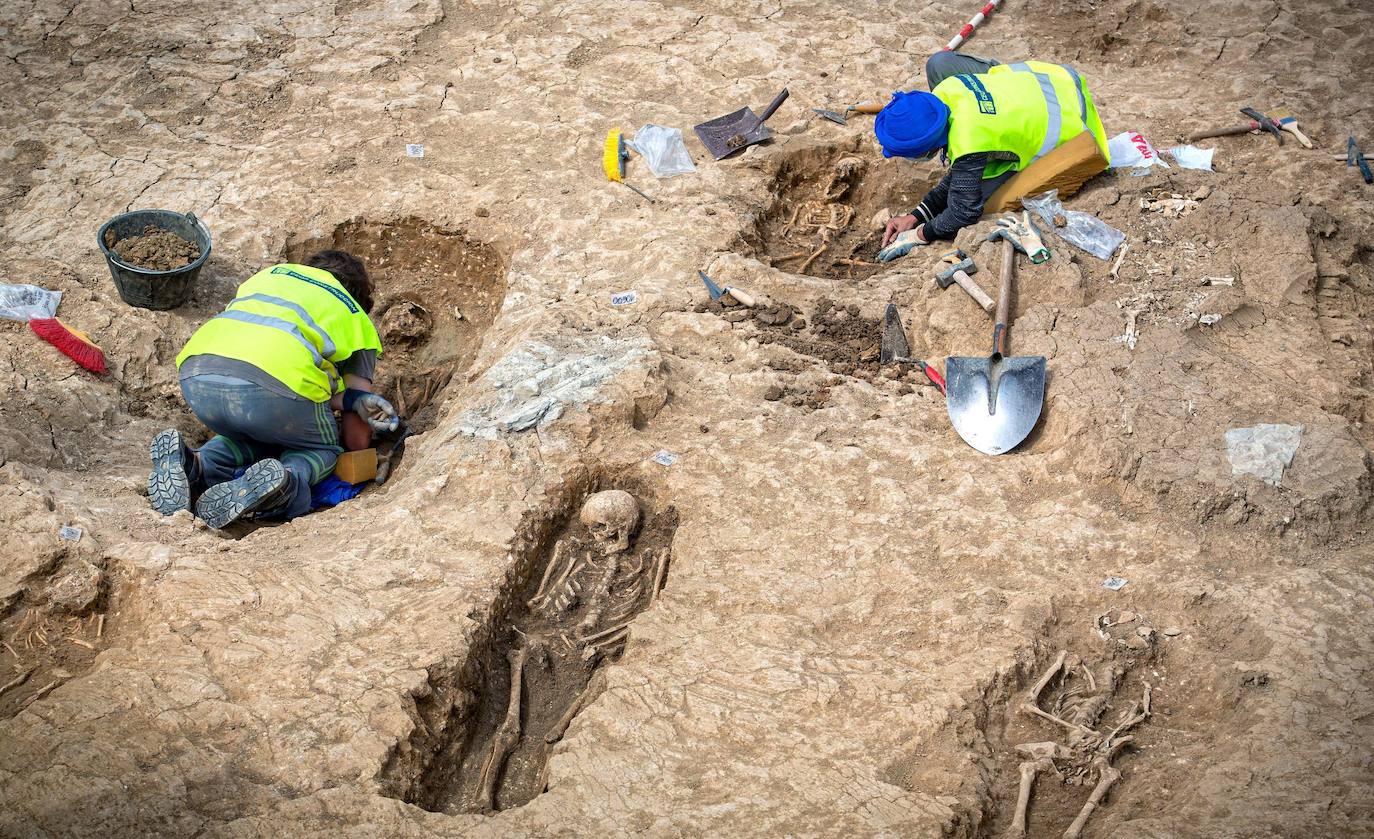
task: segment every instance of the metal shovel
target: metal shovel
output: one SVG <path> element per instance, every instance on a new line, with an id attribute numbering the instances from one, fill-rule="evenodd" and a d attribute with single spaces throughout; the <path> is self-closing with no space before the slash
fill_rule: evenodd
<path id="1" fill-rule="evenodd" d="M 771 138 L 772 132 L 763 124 L 789 96 L 789 92 L 785 87 L 760 116 L 747 107 L 694 126 L 694 131 L 710 153 L 718 160 L 734 154 L 750 145 Z"/>
<path id="2" fill-rule="evenodd" d="M 1008 334 L 1011 318 L 1010 311 L 1016 250 L 1010 240 L 1004 239 L 1001 283 L 993 337 L 992 354 L 988 357 L 948 357 L 946 362 L 947 410 L 954 428 L 969 445 L 981 452 L 995 455 L 1007 452 L 1022 442 L 1036 425 L 1042 409 L 1046 376 L 1046 359 L 1042 356 L 1007 356 Z"/>

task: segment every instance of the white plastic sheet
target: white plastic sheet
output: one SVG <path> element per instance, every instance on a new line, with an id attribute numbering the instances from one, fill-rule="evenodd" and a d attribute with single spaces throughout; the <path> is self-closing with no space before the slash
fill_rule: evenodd
<path id="1" fill-rule="evenodd" d="M 0 284 L 0 317 L 25 322 L 37 318 L 50 318 L 54 317 L 61 298 L 61 291 L 49 291 L 36 286 L 24 284 Z"/>
<path id="2" fill-rule="evenodd" d="M 695 166 L 686 148 L 680 129 L 653 124 L 646 124 L 626 143 L 634 150 L 642 156 L 655 177 L 664 178 L 676 175 L 694 173 Z"/>
<path id="3" fill-rule="evenodd" d="M 1146 168 L 1157 165 L 1166 168 L 1171 168 L 1160 157 L 1157 151 L 1140 132 L 1124 132 L 1113 137 L 1108 142 L 1110 168 L 1139 167 Z"/>
<path id="4" fill-rule="evenodd" d="M 1186 169 L 1193 169 L 1209 171 L 1213 171 L 1212 162 L 1215 149 L 1205 149 L 1190 145 L 1167 148 L 1164 153 L 1172 157 L 1179 166 Z"/>

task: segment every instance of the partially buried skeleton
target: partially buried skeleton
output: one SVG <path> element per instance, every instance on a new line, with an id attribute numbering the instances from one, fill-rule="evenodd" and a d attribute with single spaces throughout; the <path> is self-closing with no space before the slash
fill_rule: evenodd
<path id="1" fill-rule="evenodd" d="M 1114 725 L 1105 731 L 1098 727 L 1128 671 L 1153 652 L 1154 630 L 1143 625 L 1128 639 L 1114 639 L 1105 631 L 1114 626 L 1132 623 L 1135 619 L 1113 621 L 1104 615 L 1098 619 L 1098 631 L 1113 647 L 1113 656 L 1093 669 L 1063 649 L 1030 690 L 1018 711 L 1054 724 L 1063 731 L 1063 740 L 1021 743 L 1014 747 L 1025 760 L 1019 764 L 1020 780 L 1014 818 L 1005 835 L 1009 839 L 1021 839 L 1027 835 L 1027 811 L 1034 785 L 1041 774 L 1050 773 L 1067 785 L 1093 786 L 1087 800 L 1063 835 L 1064 839 L 1078 839 L 1094 811 L 1122 774 L 1112 763 L 1121 751 L 1135 740 L 1128 732 L 1151 716 L 1151 688 L 1145 681 L 1142 698 L 1119 715 Z M 1050 712 L 1041 707 L 1042 695 L 1057 678 L 1065 685 Z"/>
<path id="2" fill-rule="evenodd" d="M 492 810 L 496 785 L 506 762 L 521 736 L 520 700 L 525 667 L 530 657 L 548 664 L 550 648 L 560 644 L 571 651 L 579 649 L 585 667 L 594 667 L 593 659 L 627 639 L 630 620 L 647 594 L 649 606 L 662 586 L 668 560 L 668 548 L 631 551 L 642 520 L 640 505 L 633 496 L 623 490 L 608 490 L 589 495 L 578 514 L 590 538 L 590 544 L 564 539 L 557 542 L 541 583 L 527 605 L 547 622 L 547 631 L 515 629 L 527 642 L 507 653 L 511 680 L 507 713 L 493 737 L 492 748 L 481 769 L 476 803 L 479 810 Z M 596 691 L 590 685 L 543 737 L 549 745 L 560 739 L 571 721 Z M 586 607 L 575 627 L 565 627 L 579 607 Z"/>

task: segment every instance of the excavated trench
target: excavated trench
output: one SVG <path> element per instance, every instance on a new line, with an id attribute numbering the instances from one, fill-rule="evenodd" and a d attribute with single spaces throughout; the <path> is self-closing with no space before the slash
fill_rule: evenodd
<path id="1" fill-rule="evenodd" d="M 431 427 L 437 414 L 439 395 L 454 377 L 465 373 L 479 352 L 483 336 L 499 311 L 506 289 L 505 262 L 494 246 L 473 239 L 462 229 L 443 227 L 412 216 L 393 221 L 354 219 L 340 225 L 324 237 L 294 237 L 287 245 L 282 258 L 297 262 L 322 249 L 343 249 L 362 259 L 375 287 L 373 317 L 384 347 L 374 387 L 389 398 L 416 433 Z"/>
<path id="2" fill-rule="evenodd" d="M 493 607 L 489 621 L 473 640 L 471 655 L 455 667 L 432 668 L 427 694 L 417 697 L 413 711 L 416 727 L 410 739 L 398 744 L 380 777 L 383 793 L 435 812 L 494 812 L 524 805 L 545 791 L 547 760 L 573 720 L 604 688 L 601 670 L 619 657 L 631 633 L 633 618 L 650 606 L 665 583 L 671 562 L 671 546 L 678 522 L 676 510 L 659 498 L 656 490 L 634 479 L 584 474 L 563 480 L 544 512 L 528 517 L 518 536 L 511 582 Z M 638 501 L 642 516 L 626 551 L 604 556 L 578 514 L 589 495 L 610 489 L 625 490 Z"/>
<path id="3" fill-rule="evenodd" d="M 938 731 L 902 748 L 902 754 L 884 769 L 887 781 L 912 791 L 959 799 L 951 835 L 988 839 L 1011 835 L 1024 765 L 1031 760 L 1027 753 L 1046 744 L 1074 745 L 1073 731 L 1025 710 L 1038 683 L 1045 684 L 1034 706 L 1067 722 L 1085 724 L 1105 739 L 1126 737 L 1109 765 L 1121 773 L 1086 821 L 1087 835 L 1105 835 L 1126 819 L 1152 815 L 1175 795 L 1184 795 L 1204 771 L 1215 744 L 1228 737 L 1242 738 L 1253 719 L 1249 709 L 1268 685 L 1268 674 L 1243 668 L 1239 663 L 1262 657 L 1269 643 L 1253 624 L 1204 599 L 1191 601 L 1169 618 L 1185 626 L 1170 625 L 1164 614 L 1150 615 L 1126 609 L 1059 603 L 1052 610 L 1038 638 L 985 685 L 976 686 Z M 1061 835 L 1073 824 L 1101 777 L 1091 734 L 1078 755 L 1060 753 L 1036 775 L 1026 814 L 1027 836 Z M 1149 715 L 1123 727 L 1142 711 L 1149 684 Z"/>
<path id="4" fill-rule="evenodd" d="M 903 214 L 916 205 L 938 179 L 939 173 L 935 165 L 885 159 L 859 135 L 844 144 L 815 145 L 778 155 L 770 165 L 769 199 L 751 227 L 742 234 L 741 251 L 753 255 L 770 266 L 793 273 L 849 281 L 865 279 L 886 267 L 876 261 L 886 220 L 880 213 Z"/>

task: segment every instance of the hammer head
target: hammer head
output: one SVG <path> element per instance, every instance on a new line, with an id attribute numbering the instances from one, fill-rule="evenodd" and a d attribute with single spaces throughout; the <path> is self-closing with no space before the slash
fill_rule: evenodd
<path id="1" fill-rule="evenodd" d="M 1241 108 L 1241 112 L 1257 122 L 1263 130 L 1267 131 L 1274 135 L 1281 146 L 1283 144 L 1283 140 L 1281 127 L 1274 120 L 1251 107 Z"/>
<path id="2" fill-rule="evenodd" d="M 960 271 L 970 275 L 976 273 L 978 269 L 973 259 L 960 249 L 942 256 L 942 263 L 948 267 L 936 274 L 936 280 L 942 289 L 947 289 L 954 281 L 954 275 Z"/>

